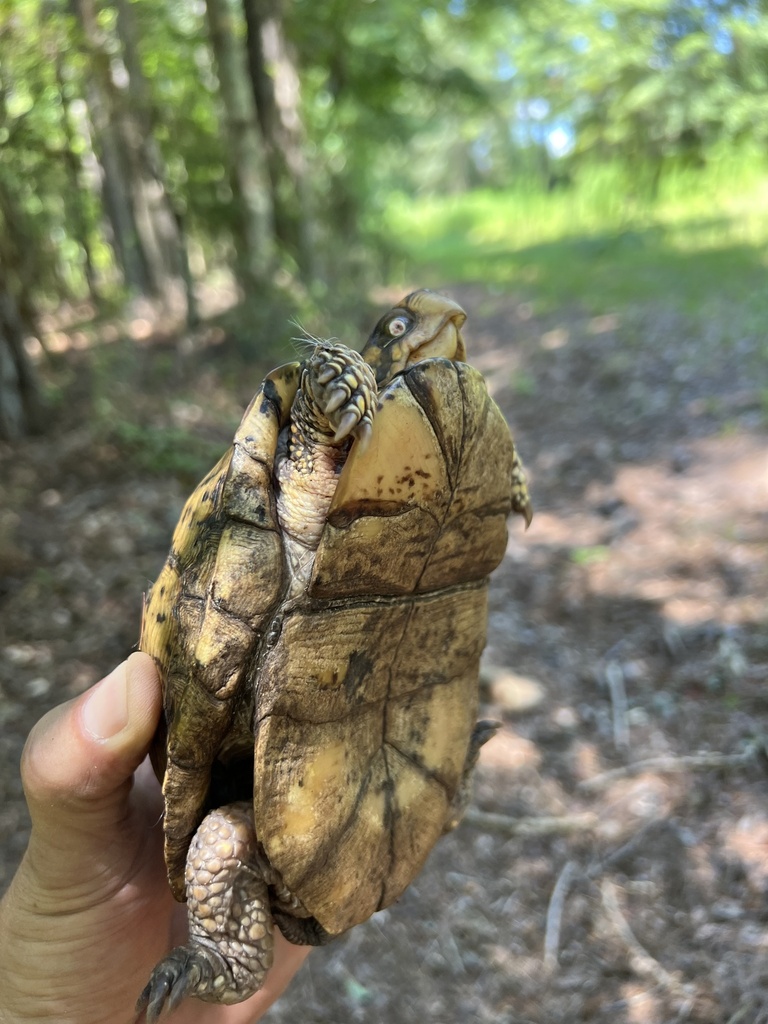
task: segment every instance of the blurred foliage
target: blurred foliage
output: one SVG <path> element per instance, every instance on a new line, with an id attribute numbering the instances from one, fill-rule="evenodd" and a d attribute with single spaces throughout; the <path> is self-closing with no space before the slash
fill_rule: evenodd
<path id="1" fill-rule="evenodd" d="M 762 0 L 518 0 L 438 0 L 425 6 L 382 0 L 249 0 L 247 24 L 242 0 L 0 0 L 0 276 L 30 328 L 43 311 L 86 299 L 100 312 L 142 294 L 167 301 L 174 285 L 194 318 L 195 288 L 225 272 L 240 278 L 242 305 L 221 323 L 248 359 L 262 355 L 290 315 L 331 330 L 355 333 L 366 320 L 369 286 L 431 265 L 435 280 L 478 278 L 503 286 L 520 280 L 550 302 L 576 297 L 591 306 L 649 296 L 675 267 L 677 297 L 684 306 L 711 302 L 725 261 L 739 268 L 746 317 L 765 318 L 763 265 L 753 254 L 767 243 L 766 153 L 768 138 L 768 9 Z M 238 112 L 268 155 L 283 146 L 283 158 L 262 168 L 242 165 L 248 150 L 233 144 L 232 89 L 238 90 Z M 253 246 L 269 254 L 267 276 L 243 276 L 243 267 L 259 265 Z M 281 42 L 270 56 L 267 34 L 253 47 L 259 26 Z M 226 81 L 218 75 L 217 60 L 232 58 Z M 296 246 L 297 222 L 311 259 Z M 290 232 L 280 228 L 289 203 Z"/>
<path id="2" fill-rule="evenodd" d="M 202 475 L 222 454 L 222 446 L 195 436 L 188 429 L 170 428 L 164 424 L 156 426 L 139 424 L 132 421 L 118 419 L 111 423 L 105 438 L 116 447 L 122 460 L 127 460 L 139 471 L 155 475 L 170 475 L 181 480 L 189 486 L 193 486 Z"/>
<path id="3" fill-rule="evenodd" d="M 457 279 L 482 281 L 497 288 L 523 288 L 537 300 L 538 311 L 575 301 L 597 315 L 627 305 L 661 301 L 695 317 L 701 325 L 720 320 L 723 343 L 747 333 L 764 338 L 768 307 L 768 293 L 764 286 L 768 245 L 768 181 L 762 152 L 748 148 L 712 155 L 706 168 L 694 168 L 669 161 L 664 177 L 653 192 L 639 190 L 637 166 L 591 164 L 585 161 L 575 168 L 569 190 L 546 194 L 530 183 L 500 191 L 476 190 L 466 194 L 418 199 L 399 194 L 387 213 L 391 232 L 403 240 L 403 267 L 418 258 L 427 284 Z"/>
<path id="4" fill-rule="evenodd" d="M 0 180 L 4 234 L 9 238 L 8 265 L 16 269 L 19 285 L 46 299 L 79 298 L 86 294 L 85 249 L 91 249 L 100 290 L 107 293 L 123 284 L 122 268 L 106 209 L 109 171 L 94 122 L 99 83 L 90 57 L 95 46 L 109 58 L 111 102 L 137 103 L 118 15 L 119 3 L 70 3 L 66 0 L 5 0 L 0 6 L 0 140 L 4 146 Z M 409 142 L 439 114 L 457 118 L 470 107 L 488 107 L 486 92 L 469 74 L 444 62 L 427 17 L 414 17 L 411 6 L 361 2 L 320 5 L 299 1 L 286 8 L 285 23 L 301 78 L 306 157 L 309 164 L 319 270 L 315 284 L 322 294 L 339 276 L 340 259 L 345 272 L 366 260 L 370 249 L 384 244 L 378 221 L 392 185 L 411 187 L 422 178 L 409 159 Z M 241 209 L 235 195 L 214 60 L 206 29 L 205 4 L 132 0 L 141 71 L 149 88 L 150 130 L 164 161 L 164 186 L 185 223 L 193 268 L 202 277 L 210 267 L 232 263 Z M 231 5 L 241 35 L 244 31 L 243 13 Z M 285 252 L 281 262 L 293 274 L 296 268 Z M 87 5 L 95 25 L 88 37 Z M 452 20 L 445 10 L 439 20 Z"/>
<path id="5" fill-rule="evenodd" d="M 547 188 L 568 187 L 580 169 L 611 157 L 632 168 L 622 189 L 604 188 L 598 173 L 591 176 L 596 197 L 628 207 L 639 190 L 659 188 L 662 174 L 682 166 L 704 167 L 722 147 L 746 140 L 764 151 L 768 129 L 768 15 L 762 4 L 704 0 L 547 0 L 537 4 L 458 0 L 421 7 L 375 0 L 338 0 L 325 4 L 294 0 L 282 9 L 283 27 L 302 88 L 296 115 L 301 117 L 317 263 L 311 286 L 320 299 L 347 274 L 356 279 L 371 254 L 398 251 L 398 240 L 382 228 L 394 196 L 458 193 L 477 186 L 518 187 L 525 180 L 542 200 Z M 139 102 L 129 45 L 137 46 L 151 134 L 163 158 L 163 186 L 184 224 L 195 275 L 232 262 L 241 212 L 235 193 L 214 60 L 207 32 L 205 4 L 150 0 L 4 0 L 0 5 L 0 137 L 3 155 L 0 174 L 4 266 L 19 290 L 47 300 L 84 297 L 88 290 L 86 261 L 93 263 L 91 288 L 109 295 L 124 279 L 105 207 L 106 169 L 93 119 L 97 92 L 93 47 L 107 55 L 114 102 Z M 128 3 L 137 35 L 132 44 L 120 26 L 120 2 Z M 228 4 L 241 43 L 246 29 L 242 10 L 235 0 Z M 283 251 L 283 268 L 295 275 L 295 262 Z"/>

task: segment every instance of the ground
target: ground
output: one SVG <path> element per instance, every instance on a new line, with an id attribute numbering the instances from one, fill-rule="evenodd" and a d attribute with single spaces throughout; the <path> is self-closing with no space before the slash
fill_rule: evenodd
<path id="1" fill-rule="evenodd" d="M 436 847 L 425 869 L 398 904 L 311 957 L 283 1001 L 269 1013 L 270 1024 L 343 1024 L 360 1021 L 515 1024 L 673 1024 L 757 1024 L 768 1021 L 768 790 L 767 723 L 768 473 L 766 410 L 768 368 L 754 337 L 721 344 L 719 330 L 692 331 L 690 318 L 660 307 L 592 317 L 575 307 L 537 317 L 525 296 L 476 286 L 452 292 L 469 312 L 469 353 L 510 422 L 530 476 L 535 515 L 530 531 L 513 522 L 507 554 L 492 582 L 482 713 L 503 719 L 503 729 L 485 749 L 477 775 L 474 814 Z M 162 564 L 173 525 L 198 467 L 182 448 L 190 431 L 199 452 L 219 448 L 265 366 L 232 376 L 218 347 L 160 345 L 134 322 L 134 339 L 88 349 L 95 335 L 61 328 L 52 364 L 42 370 L 58 408 L 51 433 L 0 450 L 0 890 L 6 886 L 26 842 L 27 821 L 17 770 L 24 735 L 46 709 L 89 686 L 131 650 L 137 638 L 141 595 Z M 539 836 L 514 833 L 519 817 L 554 818 Z M 170 387 L 179 398 L 159 401 Z M 199 337 L 218 343 L 217 331 Z"/>

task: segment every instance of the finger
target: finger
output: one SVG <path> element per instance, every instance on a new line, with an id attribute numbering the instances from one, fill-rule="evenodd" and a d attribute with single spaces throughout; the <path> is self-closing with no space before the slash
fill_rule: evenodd
<path id="1" fill-rule="evenodd" d="M 33 823 L 33 834 L 55 830 L 61 841 L 72 828 L 81 833 L 106 834 L 125 817 L 132 775 L 146 754 L 157 724 L 161 703 L 159 682 L 153 660 L 137 652 L 84 695 L 51 711 L 32 730 L 22 757 L 22 778 Z"/>
<path id="2" fill-rule="evenodd" d="M 132 800 L 143 809 L 147 823 L 151 826 L 160 824 L 164 811 L 164 802 L 161 784 L 156 775 L 149 757 L 145 757 L 134 774 L 133 781 Z"/>
<path id="3" fill-rule="evenodd" d="M 259 1019 L 276 1000 L 282 995 L 310 952 L 312 947 L 295 945 L 287 941 L 276 928 L 275 933 L 275 956 L 273 965 L 267 975 L 262 989 L 243 1005 L 250 1013 L 239 1018 L 228 1019 L 226 1024 L 251 1024 Z"/>

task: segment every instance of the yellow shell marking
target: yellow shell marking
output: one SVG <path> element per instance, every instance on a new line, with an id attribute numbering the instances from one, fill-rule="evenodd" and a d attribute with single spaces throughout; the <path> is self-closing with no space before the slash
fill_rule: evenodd
<path id="1" fill-rule="evenodd" d="M 344 762 L 345 752 L 344 744 L 339 741 L 328 745 L 317 754 L 306 766 L 301 778 L 294 779 L 287 794 L 287 799 L 275 810 L 282 820 L 283 826 L 291 835 L 300 835 L 312 833 L 314 829 L 321 826 L 325 814 L 323 797 L 329 789 L 337 786 Z"/>
<path id="2" fill-rule="evenodd" d="M 353 448 L 342 472 L 330 511 L 354 501 L 396 501 L 405 504 L 427 504 L 444 491 L 448 483 L 442 463 L 440 449 L 421 409 L 411 397 L 405 385 L 388 390 L 393 399 L 383 401 L 377 413 L 373 436 L 366 451 L 361 453 L 357 446 Z"/>

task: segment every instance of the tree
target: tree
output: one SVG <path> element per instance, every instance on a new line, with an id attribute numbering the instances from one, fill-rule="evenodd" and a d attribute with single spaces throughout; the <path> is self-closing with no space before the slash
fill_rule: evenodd
<path id="1" fill-rule="evenodd" d="M 90 68 L 87 97 L 103 171 L 105 203 L 112 224 L 115 244 L 129 289 L 151 296 L 168 300 L 183 271 L 184 259 L 178 221 L 166 190 L 161 162 L 152 140 L 151 114 L 137 55 L 130 6 L 124 3 L 118 4 L 115 21 L 122 49 L 119 55 L 124 73 L 122 88 L 115 81 L 115 45 L 100 25 L 93 0 L 75 0 Z"/>
<path id="2" fill-rule="evenodd" d="M 768 22 L 756 5 L 731 5 L 713 0 L 626 0 L 608 7 L 554 0 L 545 4 L 527 6 L 514 16 L 517 41 L 511 56 L 516 69 L 515 86 L 518 99 L 546 98 L 551 108 L 550 121 L 562 116 L 571 124 L 579 155 L 619 156 L 637 166 L 643 163 L 653 166 L 656 183 L 666 160 L 702 162 L 720 142 L 768 137 Z"/>
<path id="3" fill-rule="evenodd" d="M 314 276 L 313 237 L 310 209 L 311 202 L 306 155 L 306 137 L 300 107 L 301 93 L 300 78 L 295 55 L 285 36 L 282 2 L 278 0 L 243 0 L 247 29 L 247 46 L 251 82 L 266 155 L 267 167 L 269 174 L 277 240 L 294 257 L 304 278 L 310 282 Z"/>
<path id="4" fill-rule="evenodd" d="M 149 185 L 139 191 L 140 200 L 146 198 L 146 203 L 142 203 L 144 215 L 148 222 L 147 240 L 152 249 L 157 284 L 165 293 L 177 275 L 183 279 L 186 298 L 188 323 L 195 324 L 198 318 L 194 289 L 189 266 L 186 235 L 181 206 L 168 191 L 168 175 L 163 156 L 155 138 L 156 113 L 148 84 L 141 65 L 137 25 L 131 0 L 116 0 L 116 26 L 127 75 L 124 103 L 128 144 L 134 155 L 138 172 Z"/>
<path id="5" fill-rule="evenodd" d="M 211 43 L 215 57 L 220 89 L 221 104 L 229 142 L 229 156 L 236 198 L 241 216 L 241 270 L 246 286 L 261 286 L 268 280 L 275 266 L 275 242 L 273 212 L 267 184 L 263 144 L 259 130 L 245 52 L 235 31 L 233 12 L 226 0 L 205 0 Z"/>
<path id="6" fill-rule="evenodd" d="M 33 369 L 24 347 L 24 332 L 16 301 L 6 286 L 0 284 L 0 440 L 14 440 L 42 426 L 42 410 L 39 386 Z"/>

